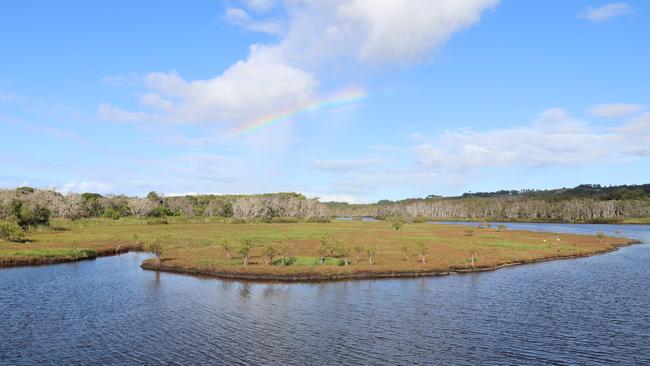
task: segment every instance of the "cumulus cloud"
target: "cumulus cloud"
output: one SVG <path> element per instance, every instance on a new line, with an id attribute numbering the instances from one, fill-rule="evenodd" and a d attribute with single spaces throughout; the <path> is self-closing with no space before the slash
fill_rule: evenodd
<path id="1" fill-rule="evenodd" d="M 253 47 L 250 57 L 246 60 L 235 63 L 221 75 L 212 79 L 187 81 L 174 72 L 164 73 L 148 73 L 143 80 L 147 92 L 140 98 L 140 104 L 156 113 L 130 112 L 108 105 L 99 106 L 99 112 L 102 117 L 122 121 L 133 121 L 157 119 L 175 123 L 198 122 L 213 122 L 227 124 L 242 124 L 263 116 L 298 107 L 313 99 L 318 83 L 314 75 L 276 60 L 270 51 L 263 48 Z"/>
<path id="2" fill-rule="evenodd" d="M 650 141 L 650 115 L 645 115 L 614 128 L 603 130 L 572 118 L 567 112 L 561 109 L 551 109 L 541 113 L 533 123 L 523 127 L 477 132 L 469 130 L 447 131 L 428 143 L 416 145 L 412 148 L 418 164 L 429 169 L 445 172 L 459 172 L 486 168 L 510 166 L 540 166 L 561 165 L 568 166 L 621 161 L 639 156 L 644 154 Z"/>
<path id="3" fill-rule="evenodd" d="M 600 104 L 592 106 L 588 111 L 589 114 L 595 117 L 609 118 L 610 117 L 622 117 L 639 112 L 645 108 L 641 105 L 635 104 L 613 103 L 610 104 Z"/>
<path id="4" fill-rule="evenodd" d="M 252 30 L 281 35 L 276 43 L 265 45 L 252 45 L 248 57 L 233 64 L 221 75 L 208 79 L 186 80 L 176 73 L 151 73 L 145 76 L 143 86 L 146 90 L 140 98 L 140 104 L 146 111 L 129 111 L 107 104 L 101 105 L 97 112 L 104 118 L 124 121 L 153 120 L 169 122 L 213 122 L 234 125 L 246 124 L 255 119 L 304 106 L 317 93 L 319 83 L 318 72 L 332 64 L 359 63 L 386 64 L 418 61 L 432 54 L 455 33 L 478 22 L 482 13 L 497 4 L 499 0 L 406 0 L 402 1 L 384 0 L 336 0 L 324 1 L 308 0 L 280 2 L 265 0 L 252 0 L 241 3 L 242 7 L 226 8 L 226 18 L 233 23 Z M 270 19 L 267 12 L 281 5 L 283 10 Z"/>
<path id="5" fill-rule="evenodd" d="M 627 3 L 621 2 L 616 3 L 609 3 L 602 6 L 596 7 L 591 6 L 584 9 L 578 14 L 578 17 L 590 20 L 594 22 L 601 22 L 606 20 L 624 15 L 630 13 L 632 9 Z"/>

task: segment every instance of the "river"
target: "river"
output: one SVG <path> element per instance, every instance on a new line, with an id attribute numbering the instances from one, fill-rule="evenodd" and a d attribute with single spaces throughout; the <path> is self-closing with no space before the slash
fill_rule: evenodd
<path id="1" fill-rule="evenodd" d="M 316 284 L 266 284 L 216 280 L 140 270 L 139 265 L 147 255 L 135 253 L 68 264 L 0 270 L 0 365 L 76 364 L 95 365 L 172 364 L 205 364 L 242 365 L 256 364 L 311 365 L 358 364 L 379 365 L 444 364 L 607 365 L 650 365 L 650 225 L 506 224 L 510 228 L 593 234 L 598 231 L 643 240 L 646 244 L 630 246 L 611 253 L 586 258 L 563 260 L 506 268 L 491 272 L 428 278 L 352 281 Z"/>

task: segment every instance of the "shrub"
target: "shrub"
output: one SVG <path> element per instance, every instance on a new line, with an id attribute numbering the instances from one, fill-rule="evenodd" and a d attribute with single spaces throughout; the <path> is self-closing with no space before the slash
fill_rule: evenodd
<path id="1" fill-rule="evenodd" d="M 329 218 L 325 217 L 312 217 L 305 220 L 306 223 L 331 223 L 331 221 Z"/>
<path id="2" fill-rule="evenodd" d="M 394 222 L 391 227 L 397 231 L 401 229 L 403 227 L 404 223 L 404 222 L 400 220 L 401 221 Z"/>
<path id="3" fill-rule="evenodd" d="M 152 241 L 147 243 L 144 248 L 145 251 L 150 253 L 156 256 L 156 262 L 159 266 L 162 262 L 161 258 L 163 254 L 163 249 L 164 251 L 162 244 L 159 240 L 154 240 Z"/>
<path id="4" fill-rule="evenodd" d="M 16 222 L 10 221 L 0 221 L 0 239 L 16 242 L 20 242 L 24 241 L 25 235 L 23 228 L 19 226 Z"/>
<path id="5" fill-rule="evenodd" d="M 266 264 L 269 265 L 273 265 L 274 263 L 274 259 L 279 253 L 279 252 L 275 245 L 271 244 L 267 244 L 263 249 L 262 253 Z"/>
<path id="6" fill-rule="evenodd" d="M 497 231 L 500 232 L 506 229 L 506 225 L 502 224 L 499 224 L 497 227 Z"/>
<path id="7" fill-rule="evenodd" d="M 168 224 L 168 222 L 166 218 L 152 218 L 147 220 L 147 224 L 150 225 L 163 225 Z"/>
<path id="8" fill-rule="evenodd" d="M 121 212 L 112 208 L 107 208 L 103 213 L 102 215 L 103 217 L 115 220 L 117 220 L 121 218 L 123 216 Z"/>
<path id="9" fill-rule="evenodd" d="M 158 205 L 151 211 L 150 216 L 156 217 L 160 217 L 171 216 L 172 212 L 166 207 L 161 205 Z"/>
<path id="10" fill-rule="evenodd" d="M 240 244 L 238 248 L 238 252 L 242 258 L 243 259 L 243 263 L 246 267 L 248 265 L 252 248 L 253 248 L 253 244 L 251 240 L 245 240 L 240 243 Z"/>

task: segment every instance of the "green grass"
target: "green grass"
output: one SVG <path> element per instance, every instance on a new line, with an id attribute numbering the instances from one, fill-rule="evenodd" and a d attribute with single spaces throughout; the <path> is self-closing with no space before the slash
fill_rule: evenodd
<path id="1" fill-rule="evenodd" d="M 48 248 L 38 249 L 21 250 L 4 252 L 0 252 L 1 255 L 5 256 L 39 258 L 75 258 L 73 259 L 92 258 L 97 256 L 95 250 L 89 249 L 84 249 L 64 248 L 62 249 Z"/>

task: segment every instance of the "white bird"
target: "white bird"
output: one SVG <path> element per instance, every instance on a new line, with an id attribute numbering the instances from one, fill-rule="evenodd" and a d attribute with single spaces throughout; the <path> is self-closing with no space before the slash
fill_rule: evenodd
<path id="1" fill-rule="evenodd" d="M 561 241 L 560 238 L 556 238 L 556 239 L 558 242 Z"/>

